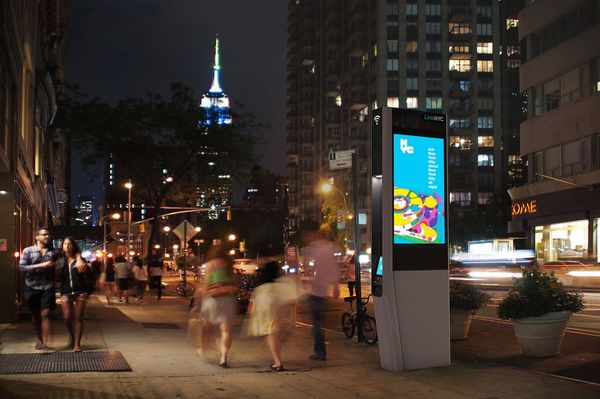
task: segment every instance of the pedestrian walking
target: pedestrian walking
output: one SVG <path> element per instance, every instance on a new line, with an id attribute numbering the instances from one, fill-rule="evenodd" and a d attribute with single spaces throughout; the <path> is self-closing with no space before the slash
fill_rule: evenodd
<path id="1" fill-rule="evenodd" d="M 356 284 L 356 277 L 354 259 L 354 253 L 348 260 L 346 264 L 347 267 L 344 275 L 346 279 L 347 285 L 349 292 L 349 296 L 354 296 L 354 292 Z"/>
<path id="2" fill-rule="evenodd" d="M 157 299 L 161 299 L 162 289 L 163 262 L 161 260 L 156 254 L 153 254 L 152 259 L 149 263 L 149 272 L 151 279 L 151 288 L 157 288 Z"/>
<path id="3" fill-rule="evenodd" d="M 45 351 L 49 350 L 48 346 L 50 330 L 50 313 L 56 306 L 54 285 L 55 271 L 55 262 L 57 258 L 57 253 L 52 246 L 51 234 L 47 227 L 42 227 L 37 230 L 35 234 L 35 244 L 24 249 L 19 261 L 19 270 L 26 273 L 25 278 L 24 299 L 32 313 L 32 322 L 38 341 L 35 347 L 36 350 Z"/>
<path id="4" fill-rule="evenodd" d="M 204 286 L 202 290 L 203 294 L 200 307 L 200 319 L 219 329 L 220 337 L 219 341 L 220 355 L 219 367 L 228 368 L 230 367 L 227 361 L 229 352 L 232 344 L 232 324 L 235 318 L 236 312 L 236 303 L 235 294 L 238 290 L 233 283 L 232 277 L 233 262 L 222 247 L 218 246 L 213 246 L 209 250 L 206 255 Z M 202 354 L 204 348 L 200 347 L 198 352 Z"/>
<path id="5" fill-rule="evenodd" d="M 144 265 L 141 258 L 137 257 L 134 257 L 134 265 L 133 270 L 136 287 L 136 301 L 143 301 L 144 293 L 148 279 L 147 265 Z"/>
<path id="6" fill-rule="evenodd" d="M 112 257 L 108 257 L 102 273 L 101 274 L 100 281 L 107 300 L 107 304 L 110 305 L 111 303 L 111 297 L 115 294 L 116 290 L 115 277 L 114 261 Z"/>
<path id="7" fill-rule="evenodd" d="M 278 264 L 272 256 L 270 247 L 266 246 L 261 252 L 261 255 L 266 256 L 262 260 L 263 264 L 259 267 L 257 281 L 257 285 L 253 292 L 249 311 L 250 315 L 248 323 L 248 334 L 254 336 L 264 336 L 268 348 L 273 358 L 273 362 L 270 366 L 270 370 L 278 372 L 285 371 L 281 358 L 280 325 L 280 317 L 282 301 L 279 295 L 279 289 L 275 281 L 280 277 Z"/>
<path id="8" fill-rule="evenodd" d="M 87 265 L 81 256 L 81 251 L 73 237 L 68 236 L 63 239 L 62 247 L 62 251 L 57 261 L 56 268 L 59 274 L 60 278 L 61 305 L 65 324 L 70 335 L 70 340 L 68 346 L 73 349 L 73 352 L 81 352 L 81 338 L 83 333 L 84 317 L 84 313 L 89 296 L 94 290 L 96 286 L 90 286 L 94 280 L 88 279 L 86 274 L 93 273 L 91 267 Z"/>
<path id="9" fill-rule="evenodd" d="M 131 271 L 131 267 L 124 256 L 120 255 L 115 259 L 115 275 L 117 283 L 119 302 L 129 303 L 129 294 Z"/>
<path id="10" fill-rule="evenodd" d="M 305 235 L 304 239 L 307 244 L 304 249 L 304 256 L 314 260 L 315 267 L 311 290 L 308 298 L 310 307 L 312 326 L 312 331 L 314 342 L 314 353 L 308 357 L 312 360 L 326 360 L 327 356 L 325 345 L 325 336 L 322 327 L 322 318 L 323 308 L 327 298 L 333 294 L 335 298 L 339 297 L 339 269 L 337 261 L 334 255 L 339 250 L 334 244 L 326 240 L 320 231 L 315 227 L 312 231 L 308 231 Z"/>

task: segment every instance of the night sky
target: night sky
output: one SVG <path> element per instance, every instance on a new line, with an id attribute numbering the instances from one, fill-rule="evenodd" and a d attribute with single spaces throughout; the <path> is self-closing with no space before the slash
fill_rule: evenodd
<path id="1" fill-rule="evenodd" d="M 143 97 L 148 90 L 167 95 L 170 82 L 181 82 L 193 88 L 198 98 L 209 89 L 212 79 L 215 34 L 219 33 L 221 48 L 221 86 L 232 102 L 239 101 L 257 115 L 258 120 L 272 126 L 265 134 L 268 142 L 261 152 L 269 155 L 263 157 L 262 165 L 277 174 L 285 174 L 285 136 L 287 0 L 78 0 L 69 2 L 69 37 L 67 73 L 69 82 L 79 84 L 84 92 L 108 102 L 112 102 L 129 97 Z M 73 163 L 72 185 L 73 205 L 77 204 L 77 195 L 95 195 L 98 206 L 102 197 L 100 181 L 81 172 L 76 158 Z"/>

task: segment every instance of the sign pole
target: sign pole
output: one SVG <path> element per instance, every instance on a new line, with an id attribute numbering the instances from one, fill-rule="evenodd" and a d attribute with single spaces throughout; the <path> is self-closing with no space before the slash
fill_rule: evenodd
<path id="1" fill-rule="evenodd" d="M 359 251 L 360 247 L 359 242 L 358 206 L 358 190 L 356 153 L 353 151 L 351 156 L 352 170 L 353 213 L 354 229 L 354 256 L 355 278 L 356 301 L 357 317 L 357 334 L 358 342 L 361 343 L 365 342 L 364 331 L 364 318 L 362 302 L 361 281 L 361 273 L 359 259 Z"/>
<path id="2" fill-rule="evenodd" d="M 183 276 L 182 282 L 186 283 L 187 273 L 186 267 L 187 263 L 187 219 L 184 219 L 183 234 L 183 244 L 182 246 L 184 253 Z"/>

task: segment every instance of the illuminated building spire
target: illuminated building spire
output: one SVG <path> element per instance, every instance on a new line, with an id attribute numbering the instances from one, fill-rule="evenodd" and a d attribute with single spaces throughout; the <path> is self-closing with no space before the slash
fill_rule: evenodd
<path id="1" fill-rule="evenodd" d="M 213 79 L 211 87 L 209 91 L 211 93 L 221 93 L 223 92 L 220 86 L 219 77 L 220 79 L 220 70 L 219 39 L 217 34 L 215 42 L 215 51 L 213 71 Z"/>

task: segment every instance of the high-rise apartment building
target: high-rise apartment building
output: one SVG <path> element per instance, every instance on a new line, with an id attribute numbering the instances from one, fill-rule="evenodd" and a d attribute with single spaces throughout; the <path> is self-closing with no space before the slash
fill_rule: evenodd
<path id="1" fill-rule="evenodd" d="M 600 261 L 600 144 L 600 47 L 596 44 L 600 36 L 600 0 L 563 1 L 555 0 L 538 0 L 519 13 L 521 48 L 524 52 L 520 75 L 521 89 L 527 96 L 527 118 L 521 125 L 521 153 L 528 159 L 528 178 L 526 184 L 509 190 L 512 200 L 512 217 L 511 230 L 526 233 L 536 253 L 539 262 L 569 260 Z"/>
<path id="2" fill-rule="evenodd" d="M 526 1 L 458 0 L 402 0 L 342 1 L 290 0 L 288 19 L 288 96 L 287 137 L 290 223 L 293 230 L 305 219 L 321 220 L 320 205 L 323 197 L 318 191 L 319 181 L 332 178 L 342 193 L 350 194 L 349 172 L 328 171 L 328 156 L 331 151 L 354 149 L 358 156 L 358 211 L 368 213 L 369 183 L 370 124 L 366 120 L 373 109 L 384 106 L 445 112 L 448 116 L 449 134 L 449 178 L 450 206 L 458 217 L 473 214 L 489 205 L 494 197 L 505 195 L 506 189 L 523 177 L 518 128 L 521 118 L 522 100 L 518 85 L 519 51 L 517 14 Z"/>
<path id="3" fill-rule="evenodd" d="M 33 244 L 35 232 L 41 225 L 65 224 L 66 193 L 68 189 L 69 141 L 65 132 L 52 125 L 57 111 L 57 94 L 65 77 L 66 32 L 68 8 L 66 0 L 50 0 L 31 2 L 4 0 L 0 5 L 0 266 L 0 322 L 16 322 L 19 310 L 27 306 L 22 295 L 24 283 L 15 265 L 23 249 Z"/>

